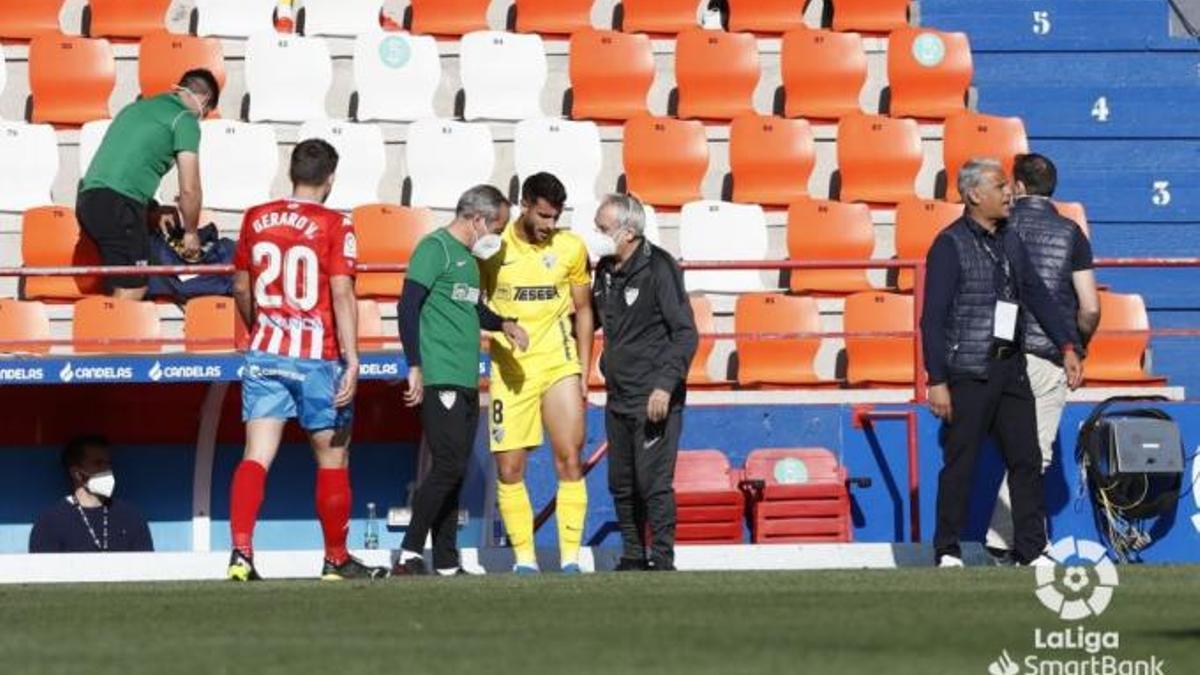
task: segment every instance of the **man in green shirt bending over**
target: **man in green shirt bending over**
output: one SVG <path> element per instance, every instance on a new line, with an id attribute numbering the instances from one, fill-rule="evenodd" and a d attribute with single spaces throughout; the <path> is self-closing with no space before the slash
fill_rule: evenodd
<path id="1" fill-rule="evenodd" d="M 470 189 L 460 197 L 453 222 L 421 239 L 411 258 L 399 306 L 400 334 L 409 371 L 406 404 L 419 407 L 424 436 L 432 455 L 432 469 L 413 497 L 412 516 L 393 575 L 421 575 L 429 573 L 422 556 L 427 535 L 433 533 L 433 568 L 441 575 L 463 574 L 457 548 L 457 520 L 459 496 L 474 443 L 479 413 L 479 383 L 480 330 L 501 331 L 522 350 L 528 346 L 528 335 L 514 320 L 499 317 L 481 301 L 479 269 L 475 259 L 485 260 L 500 251 L 500 235 L 509 219 L 510 203 L 494 186 L 482 185 Z"/>
<path id="2" fill-rule="evenodd" d="M 214 74 L 204 69 L 194 69 L 184 74 L 173 92 L 137 101 L 125 107 L 111 123 L 81 182 L 76 208 L 77 217 L 83 229 L 96 242 L 104 266 L 143 266 L 149 264 L 150 245 L 146 219 L 147 206 L 157 191 L 161 180 L 174 163 L 178 164 L 179 195 L 178 204 L 184 227 L 184 256 L 200 253 L 200 243 L 197 231 L 202 200 L 199 167 L 200 120 L 218 104 L 219 86 Z M 119 276 L 106 279 L 113 297 L 141 300 L 146 293 L 148 282 L 145 276 Z"/>

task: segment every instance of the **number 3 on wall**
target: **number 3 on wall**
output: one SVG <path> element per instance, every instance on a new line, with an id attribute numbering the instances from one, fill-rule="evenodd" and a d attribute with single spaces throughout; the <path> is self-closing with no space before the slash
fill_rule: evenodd
<path id="1" fill-rule="evenodd" d="M 1050 13 L 1047 11 L 1033 11 L 1033 25 L 1032 29 L 1034 34 L 1039 35 L 1047 35 L 1051 32 L 1052 26 L 1050 19 Z"/>

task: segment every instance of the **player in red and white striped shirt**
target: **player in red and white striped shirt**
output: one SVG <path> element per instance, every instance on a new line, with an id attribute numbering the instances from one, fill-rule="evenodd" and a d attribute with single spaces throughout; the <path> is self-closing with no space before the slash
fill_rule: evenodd
<path id="1" fill-rule="evenodd" d="M 357 302 L 354 292 L 356 241 L 351 220 L 323 206 L 331 190 L 338 161 L 336 150 L 323 140 L 311 139 L 297 144 L 291 159 L 292 197 L 251 208 L 245 215 L 236 254 L 234 293 L 240 314 L 254 332 L 243 375 L 243 415 L 248 445 L 232 480 L 230 516 L 233 550 L 228 571 L 229 579 L 245 581 L 259 578 L 253 566 L 253 530 L 262 501 L 266 474 L 276 454 L 288 419 L 297 418 L 308 434 L 318 464 L 316 498 L 325 544 L 324 579 L 385 577 L 387 568 L 367 566 L 349 555 L 345 542 L 351 502 L 348 468 L 352 401 L 355 394 L 359 364 L 357 350 Z"/>

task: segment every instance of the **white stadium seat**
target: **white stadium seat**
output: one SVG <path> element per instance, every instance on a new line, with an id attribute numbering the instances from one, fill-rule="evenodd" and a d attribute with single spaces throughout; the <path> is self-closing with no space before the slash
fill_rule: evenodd
<path id="1" fill-rule="evenodd" d="M 203 37 L 213 36 L 232 38 L 245 38 L 260 32 L 274 30 L 273 17 L 278 0 L 196 0 L 195 7 L 197 14 L 196 35 Z"/>
<path id="2" fill-rule="evenodd" d="M 303 24 L 304 35 L 351 36 L 380 30 L 379 16 L 383 5 L 382 0 L 304 0 L 303 9 L 305 16 Z"/>
<path id="3" fill-rule="evenodd" d="M 548 68 L 546 55 L 541 37 L 535 34 L 519 34 L 491 31 L 476 31 L 463 36 L 460 46 L 461 79 L 465 96 L 464 118 L 468 120 L 484 119 L 507 120 L 518 120 L 543 116 L 540 99 L 547 77 Z"/>
<path id="4" fill-rule="evenodd" d="M 306 122 L 300 127 L 297 137 L 298 141 L 313 138 L 321 138 L 332 144 L 340 156 L 333 189 L 326 203 L 329 208 L 340 210 L 351 210 L 359 205 L 380 202 L 379 187 L 386 168 L 386 160 L 384 140 L 381 127 L 371 124 L 358 124 L 340 121 L 318 120 Z"/>
<path id="5" fill-rule="evenodd" d="M 765 215 L 760 205 L 703 200 L 686 204 L 682 207 L 680 225 L 680 258 L 686 261 L 744 260 L 765 260 L 769 258 L 768 232 Z M 728 292 L 749 292 L 769 290 L 762 280 L 762 273 L 757 270 L 720 270 L 716 271 L 690 271 L 685 273 L 685 285 L 689 291 Z"/>
<path id="6" fill-rule="evenodd" d="M 487 124 L 476 124 L 438 119 L 422 119 L 409 126 L 406 147 L 406 162 L 411 185 L 411 205 L 445 209 L 455 207 L 462 193 L 475 185 L 491 182 L 495 159 L 491 129 Z"/>
<path id="7" fill-rule="evenodd" d="M 88 122 L 81 126 L 79 140 L 79 170 L 81 178 L 86 174 L 91 162 L 103 139 L 112 121 L 111 119 L 102 119 Z"/>
<path id="8" fill-rule="evenodd" d="M 563 214 L 561 222 L 563 227 L 568 227 L 583 238 L 588 248 L 590 257 L 593 263 L 599 259 L 595 252 L 597 239 L 602 235 L 595 228 L 595 216 L 600 204 L 599 199 L 577 203 Z M 645 205 L 645 236 L 651 243 L 659 245 L 661 241 L 656 213 L 652 206 Z"/>
<path id="9" fill-rule="evenodd" d="M 28 208 L 52 204 L 51 190 L 59 169 L 58 146 L 56 133 L 52 125 L 44 124 L 29 124 L 21 122 L 0 122 L 0 158 L 5 158 L 0 163 L 0 211 L 11 212 L 22 212 Z"/>
<path id="10" fill-rule="evenodd" d="M 246 88 L 250 98 L 248 119 L 252 122 L 300 122 L 327 117 L 325 101 L 332 82 L 332 63 L 328 47 L 323 39 L 271 33 L 259 33 L 249 39 L 246 46 L 245 65 Z"/>
<path id="11" fill-rule="evenodd" d="M 200 152 L 201 181 L 205 208 L 238 211 L 269 200 L 271 188 L 278 170 L 279 154 L 274 126 L 267 124 L 253 124 L 227 120 L 207 120 L 202 123 Z"/>
<path id="12" fill-rule="evenodd" d="M 354 74 L 358 98 L 356 118 L 363 121 L 411 121 L 435 116 L 434 101 L 442 76 L 442 69 L 436 41 L 432 36 L 380 32 L 361 35 L 356 40 L 354 54 Z"/>
<path id="13" fill-rule="evenodd" d="M 601 141 L 598 127 L 594 122 L 544 118 L 520 121 L 514 129 L 514 160 L 518 179 L 522 181 L 528 176 L 541 171 L 551 172 L 564 183 L 567 191 L 567 206 L 595 200 L 597 183 L 603 164 Z"/>

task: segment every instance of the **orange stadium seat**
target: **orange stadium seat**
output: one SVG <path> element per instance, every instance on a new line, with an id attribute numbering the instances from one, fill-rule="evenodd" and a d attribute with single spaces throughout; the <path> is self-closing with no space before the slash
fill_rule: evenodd
<path id="1" fill-rule="evenodd" d="M 1166 377 L 1158 377 L 1145 372 L 1144 357 L 1149 344 L 1149 319 L 1142 296 L 1135 294 L 1120 294 L 1108 292 L 1100 292 L 1101 317 L 1097 332 L 1089 344 L 1085 368 L 1085 378 L 1088 384 L 1161 384 L 1166 381 Z M 1105 331 L 1137 331 L 1133 334 L 1106 335 Z"/>
<path id="2" fill-rule="evenodd" d="M 789 117 L 803 117 L 813 119 L 839 119 L 844 116 L 862 112 L 860 96 L 867 78 L 868 68 L 861 37 L 856 33 L 845 33 L 799 28 L 784 35 L 782 42 L 781 66 L 785 98 L 785 114 Z"/>
<path id="3" fill-rule="evenodd" d="M 205 296 L 189 299 L 186 304 L 184 315 L 184 340 L 186 351 L 195 353 L 212 352 L 228 352 L 244 348 L 248 345 L 248 332 L 236 309 L 236 304 L 232 298 L 221 296 Z"/>
<path id="4" fill-rule="evenodd" d="M 751 451 L 746 460 L 745 476 L 747 481 L 762 481 L 763 487 L 752 504 L 751 532 L 753 543 L 847 542 L 853 538 L 849 491 L 846 483 L 847 473 L 833 453 L 823 448 L 797 448 L 793 449 L 759 449 Z"/>
<path id="5" fill-rule="evenodd" d="M 807 196 L 809 179 L 815 165 L 815 149 L 812 131 L 807 121 L 752 115 L 735 118 L 731 124 L 729 148 L 733 188 L 733 201 L 775 206 L 782 206 Z"/>
<path id="6" fill-rule="evenodd" d="M 63 267 L 96 266 L 101 264 L 100 255 L 93 241 L 83 233 L 71 208 L 62 206 L 48 206 L 30 209 L 24 213 L 21 229 L 23 267 Z M 23 298 L 56 302 L 74 301 L 82 297 L 103 293 L 103 287 L 100 277 L 29 277 L 24 280 Z"/>
<path id="7" fill-rule="evenodd" d="M 569 69 L 572 96 L 571 115 L 574 119 L 614 120 L 624 121 L 649 112 L 647 99 L 655 78 L 656 69 L 650 38 L 641 34 L 624 34 L 611 31 L 583 30 L 572 35 L 570 42 Z"/>
<path id="8" fill-rule="evenodd" d="M 590 390 L 603 390 L 605 387 L 605 379 L 600 370 L 599 362 L 603 351 L 603 342 L 599 340 L 594 342 L 590 357 L 590 366 L 588 370 L 588 385 Z"/>
<path id="9" fill-rule="evenodd" d="M 675 34 L 699 25 L 699 3 L 694 0 L 622 0 L 623 16 L 620 28 L 626 33 Z"/>
<path id="10" fill-rule="evenodd" d="M 591 16 L 594 0 L 516 0 L 516 30 L 522 33 L 537 33 L 545 35 L 568 35 L 591 28 Z"/>
<path id="11" fill-rule="evenodd" d="M 1090 229 L 1084 205 L 1079 202 L 1056 202 L 1053 204 L 1060 215 L 1073 221 L 1080 227 L 1086 237 L 1090 237 Z"/>
<path id="12" fill-rule="evenodd" d="M 678 87 L 678 117 L 682 119 L 703 119 L 728 120 L 741 115 L 754 113 L 753 96 L 761 75 L 756 37 L 748 33 L 728 33 L 695 28 L 679 33 L 676 45 L 675 70 Z"/>
<path id="13" fill-rule="evenodd" d="M 847 382 L 851 385 L 911 385 L 914 377 L 914 337 L 845 337 L 847 361 Z M 846 333 L 869 332 L 893 332 L 914 330 L 914 300 L 912 296 L 876 291 L 853 294 L 847 297 L 844 312 L 844 329 Z"/>
<path id="14" fill-rule="evenodd" d="M 709 376 L 708 363 L 715 345 L 715 339 L 701 337 L 687 376 L 687 386 L 692 387 L 721 386 L 728 383 L 721 380 L 715 380 Z M 692 294 L 690 298 L 690 303 L 693 313 L 697 330 L 701 335 L 715 333 L 715 325 L 712 305 L 707 296 L 700 294 Z"/>
<path id="15" fill-rule="evenodd" d="M 681 544 L 738 544 L 743 543 L 744 495 L 739 488 L 740 472 L 731 468 L 727 457 L 719 450 L 683 450 L 677 455 L 673 485 L 676 494 L 677 512 L 676 541 Z"/>
<path id="16" fill-rule="evenodd" d="M 0 353 L 23 353 L 46 354 L 50 348 L 50 344 L 32 344 L 32 342 L 50 340 L 49 320 L 43 304 L 39 302 L 27 302 L 6 298 L 0 298 Z M 30 341 L 30 343 L 12 344 L 16 341 Z"/>
<path id="17" fill-rule="evenodd" d="M 778 34 L 804 26 L 804 12 L 809 0 L 728 0 L 729 12 L 729 30 L 733 32 L 752 32 L 762 34 Z"/>
<path id="18" fill-rule="evenodd" d="M 404 264 L 408 262 L 417 244 L 423 236 L 435 228 L 434 212 L 425 208 L 412 208 L 389 204 L 372 204 L 358 207 L 353 211 L 352 216 L 358 241 L 358 262 L 362 264 Z M 403 286 L 404 273 L 361 273 L 356 278 L 356 293 L 361 298 L 378 298 L 393 299 L 399 297 Z"/>
<path id="19" fill-rule="evenodd" d="M 413 33 L 443 36 L 459 36 L 476 31 L 488 30 L 487 13 L 492 0 L 410 0 L 411 16 L 411 29 Z"/>
<path id="20" fill-rule="evenodd" d="M 911 0 L 832 0 L 833 13 L 832 22 L 833 29 L 839 31 L 850 31 L 870 33 L 886 33 L 908 24 L 908 7 Z"/>
<path id="21" fill-rule="evenodd" d="M 810 385 L 823 384 L 814 369 L 814 360 L 822 342 L 820 337 L 779 339 L 737 338 L 738 383 L 743 386 L 780 385 Z M 735 332 L 739 334 L 764 333 L 816 333 L 821 331 L 819 314 L 815 298 L 770 293 L 739 295 L 735 310 Z"/>
<path id="22" fill-rule="evenodd" d="M 1005 171 L 1011 175 L 1015 155 L 1029 152 L 1024 125 L 1019 117 L 998 117 L 965 112 L 948 117 L 945 121 L 943 137 L 947 201 L 960 201 L 957 185 L 958 170 L 971 158 L 988 157 L 1002 161 Z"/>
<path id="23" fill-rule="evenodd" d="M 787 242 L 789 258 L 793 260 L 844 260 L 853 261 L 870 259 L 875 246 L 875 237 L 870 208 L 865 204 L 851 204 L 820 200 L 802 199 L 792 204 L 788 210 Z M 797 293 L 834 294 L 852 293 L 872 288 L 865 269 L 824 270 L 820 269 L 797 269 L 790 272 L 790 289 Z"/>
<path id="24" fill-rule="evenodd" d="M 96 296 L 80 300 L 74 304 L 73 338 L 75 353 L 159 353 L 162 345 L 141 343 L 135 341 L 160 339 L 161 327 L 155 303 Z"/>
<path id="25" fill-rule="evenodd" d="M 20 0 L 17 1 L 0 2 L 0 39 L 7 41 L 28 41 L 38 34 L 47 32 L 57 34 L 61 31 L 59 19 L 65 0 Z"/>
<path id="26" fill-rule="evenodd" d="M 91 37 L 99 37 L 129 40 L 138 39 L 156 32 L 167 31 L 166 16 L 172 0 L 88 0 L 84 23 L 85 34 Z"/>
<path id="27" fill-rule="evenodd" d="M 708 168 L 709 152 L 703 124 L 696 121 L 686 121 L 656 117 L 642 116 L 630 120 L 624 125 L 623 146 L 623 161 L 628 191 L 655 207 L 678 207 L 688 202 L 701 199 L 701 185 Z"/>
<path id="28" fill-rule="evenodd" d="M 941 32 L 925 28 L 906 28 L 894 30 L 889 36 L 887 69 L 890 92 L 889 114 L 894 117 L 910 117 L 926 119 L 940 119 L 965 109 L 967 93 L 973 77 L 973 68 L 970 43 L 965 33 L 955 32 Z"/>
<path id="29" fill-rule="evenodd" d="M 911 198 L 900 202 L 896 207 L 895 224 L 895 236 L 896 258 L 925 260 L 929 249 L 938 233 L 963 214 L 963 205 L 934 200 Z M 897 289 L 907 291 L 913 288 L 913 270 L 902 269 L 898 271 Z"/>
<path id="30" fill-rule="evenodd" d="M 32 122 L 77 126 L 89 121 L 109 117 L 108 101 L 116 82 L 116 68 L 112 48 L 107 40 L 44 34 L 32 39 L 29 50 L 29 76 L 33 104 Z"/>
<path id="31" fill-rule="evenodd" d="M 221 87 L 224 88 L 226 75 L 221 41 L 216 38 L 203 38 L 165 33 L 156 33 L 142 38 L 139 49 L 138 74 L 140 92 L 143 97 L 149 97 L 170 91 L 186 71 L 197 68 L 205 68 L 213 73 Z"/>
<path id="32" fill-rule="evenodd" d="M 841 183 L 839 200 L 847 202 L 857 201 L 892 204 L 915 195 L 915 183 L 923 162 L 923 153 L 918 123 L 910 119 L 892 119 L 880 116 L 853 114 L 842 118 L 838 127 L 837 154 Z"/>

